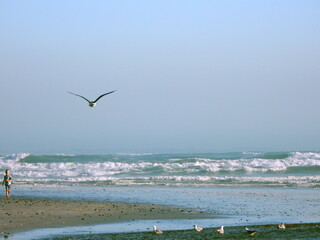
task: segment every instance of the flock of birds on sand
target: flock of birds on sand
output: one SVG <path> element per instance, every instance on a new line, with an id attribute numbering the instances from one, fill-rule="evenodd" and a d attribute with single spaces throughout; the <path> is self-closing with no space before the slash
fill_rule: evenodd
<path id="1" fill-rule="evenodd" d="M 249 236 L 252 237 L 257 233 L 255 230 L 248 229 L 247 226 L 245 229 Z M 158 229 L 156 225 L 154 225 L 153 228 L 154 229 L 154 233 L 159 234 L 163 234 L 163 231 Z M 200 227 L 196 225 L 194 225 L 194 229 L 196 232 L 200 232 L 205 228 Z M 221 228 L 216 229 L 216 231 L 220 234 L 224 234 L 224 226 L 219 227 Z M 279 230 L 280 229 L 286 229 L 286 228 L 285 224 L 281 223 L 277 226 Z"/>

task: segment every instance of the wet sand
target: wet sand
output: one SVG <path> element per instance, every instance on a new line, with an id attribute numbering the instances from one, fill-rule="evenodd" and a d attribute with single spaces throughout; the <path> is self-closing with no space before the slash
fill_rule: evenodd
<path id="1" fill-rule="evenodd" d="M 0 237 L 14 236 L 14 233 L 40 228 L 93 225 L 94 224 L 122 222 L 135 220 L 172 219 L 196 219 L 201 219 L 211 217 L 206 213 L 197 211 L 193 209 L 178 208 L 160 205 L 132 203 L 104 202 L 86 201 L 61 200 L 34 198 L 13 198 L 9 199 L 1 198 L 0 201 L 1 212 L 0 225 Z M 215 239 L 249 239 L 253 238 L 260 239 L 319 239 L 320 233 L 320 223 L 311 223 L 309 224 L 287 224 L 285 230 L 277 229 L 277 225 L 267 225 L 247 226 L 257 232 L 253 237 L 250 237 L 243 226 L 225 227 L 225 232 L 222 236 L 216 232 L 216 228 L 206 228 L 200 232 L 196 232 L 192 230 L 167 231 L 163 229 L 164 233 L 159 235 L 155 234 L 150 228 L 145 230 L 145 232 L 117 233 L 81 235 L 71 235 L 53 236 L 46 239 L 59 240 L 71 240 L 75 239 L 80 240 L 84 239 L 97 240 L 108 239 L 106 240 L 145 239 L 192 239 L 196 240 Z"/>
<path id="2" fill-rule="evenodd" d="M 66 236 L 47 238 L 45 239 L 56 240 L 185 240 L 189 239 L 196 240 L 228 239 L 236 240 L 245 239 L 284 240 L 293 239 L 298 240 L 303 239 L 314 240 L 318 240 L 320 235 L 320 224 L 288 224 L 285 229 L 278 229 L 276 225 L 270 225 L 248 226 L 251 229 L 257 232 L 252 236 L 246 231 L 244 226 L 229 227 L 225 227 L 225 233 L 221 234 L 217 233 L 216 228 L 207 228 L 200 232 L 196 232 L 195 230 L 163 231 L 163 234 L 155 234 L 154 232 L 132 233 L 104 234 L 77 235 L 73 236 Z"/>
<path id="3" fill-rule="evenodd" d="M 9 199 L 1 198 L 0 201 L 1 216 L 0 221 L 0 236 L 10 235 L 10 234 L 38 228 L 77 226 L 90 225 L 104 223 L 109 223 L 136 220 L 167 219 L 196 219 L 205 218 L 207 214 L 190 209 L 175 208 L 166 206 L 149 204 L 104 202 L 84 201 L 60 200 L 33 198 L 13 198 Z"/>

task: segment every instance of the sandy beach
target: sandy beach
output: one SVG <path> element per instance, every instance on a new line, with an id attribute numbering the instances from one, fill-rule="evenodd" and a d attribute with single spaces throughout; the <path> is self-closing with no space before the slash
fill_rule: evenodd
<path id="1" fill-rule="evenodd" d="M 33 229 L 40 228 L 56 227 L 75 226 L 90 225 L 102 223 L 110 223 L 134 220 L 163 219 L 178 219 L 201 218 L 206 218 L 205 213 L 198 212 L 193 210 L 182 209 L 159 205 L 145 204 L 105 202 L 85 201 L 59 200 L 50 199 L 13 197 L 9 199 L 0 198 L 0 206 L 2 210 L 2 216 L 0 220 L 0 230 L 1 236 Z"/>
<path id="2" fill-rule="evenodd" d="M 190 209 L 186 209 L 160 205 L 132 203 L 107 202 L 87 201 L 61 200 L 53 199 L 33 198 L 18 197 L 9 199 L 0 198 L 0 205 L 3 210 L 3 216 L 0 221 L 0 227 L 1 235 L 4 239 L 12 237 L 17 233 L 33 229 L 72 226 L 81 226 L 105 223 L 126 222 L 124 221 L 141 220 L 166 219 L 170 220 L 177 219 L 194 219 L 195 223 L 199 219 L 207 218 L 209 215 L 205 213 Z M 151 229 L 140 232 L 116 233 L 73 235 L 58 235 L 42 239 L 60 240 L 73 239 L 89 239 L 94 240 L 111 239 L 115 240 L 130 239 L 198 239 L 200 240 L 217 238 L 222 239 L 248 239 L 249 235 L 243 226 L 227 226 L 223 235 L 218 234 L 215 228 L 204 228 L 202 232 L 197 232 L 191 229 L 187 230 L 168 231 L 163 228 L 164 233 L 159 235 L 155 234 Z M 265 225 L 247 226 L 251 229 L 257 231 L 253 238 L 262 239 L 318 239 L 320 232 L 320 223 L 306 223 L 304 224 L 287 224 L 285 230 L 277 228 L 276 224 L 270 225 Z"/>

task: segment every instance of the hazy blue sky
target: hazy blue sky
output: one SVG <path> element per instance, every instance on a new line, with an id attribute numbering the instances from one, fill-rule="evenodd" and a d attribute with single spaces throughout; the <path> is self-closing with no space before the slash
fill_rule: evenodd
<path id="1" fill-rule="evenodd" d="M 260 150 L 274 151 L 289 150 L 320 150 L 320 0 L 306 0 L 244 1 L 185 0 L 131 1 L 127 0 L 101 1 L 96 0 L 8 1 L 2 0 L 0 7 L 0 154 L 21 152 L 42 153 L 176 152 L 214 152 Z M 95 108 L 89 108 L 84 100 L 68 93 L 69 90 L 94 100 L 98 95 L 115 89 L 119 91 L 100 100 Z"/>

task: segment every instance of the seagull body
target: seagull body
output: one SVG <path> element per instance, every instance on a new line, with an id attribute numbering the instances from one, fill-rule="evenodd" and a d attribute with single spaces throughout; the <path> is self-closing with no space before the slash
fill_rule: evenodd
<path id="1" fill-rule="evenodd" d="M 196 226 L 198 225 L 194 225 L 194 229 L 198 232 L 202 231 L 204 229 L 201 227 Z"/>
<path id="2" fill-rule="evenodd" d="M 286 229 L 286 228 L 285 224 L 282 223 L 278 225 L 278 229 Z"/>
<path id="3" fill-rule="evenodd" d="M 221 227 L 217 229 L 217 232 L 220 234 L 224 234 L 224 226 L 221 226 Z"/>
<path id="4" fill-rule="evenodd" d="M 153 225 L 154 232 L 157 234 L 161 234 L 164 232 L 162 231 L 156 228 L 158 227 L 154 226 Z"/>
<path id="5" fill-rule="evenodd" d="M 82 98 L 88 102 L 90 107 L 92 107 L 96 106 L 96 103 L 98 100 L 106 95 L 110 94 L 116 91 L 116 90 L 100 95 L 95 101 L 91 101 L 84 97 L 80 95 L 70 92 L 69 93 Z"/>
<path id="6" fill-rule="evenodd" d="M 250 237 L 253 237 L 256 233 L 256 231 L 248 229 L 249 228 L 245 228 Z"/>

